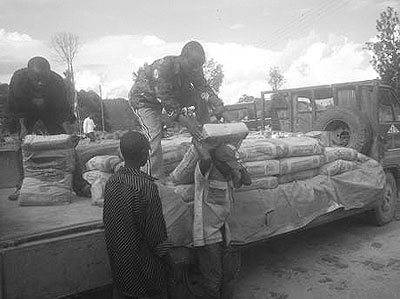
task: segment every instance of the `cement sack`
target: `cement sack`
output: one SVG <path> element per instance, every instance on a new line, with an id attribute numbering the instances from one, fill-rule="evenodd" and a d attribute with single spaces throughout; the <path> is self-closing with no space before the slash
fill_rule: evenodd
<path id="1" fill-rule="evenodd" d="M 171 179 L 174 184 L 190 184 L 194 183 L 194 173 L 199 156 L 196 149 L 194 145 L 191 145 L 181 161 L 178 165 L 172 172 L 170 175 Z"/>
<path id="2" fill-rule="evenodd" d="M 103 206 L 104 200 L 104 192 L 105 186 L 108 180 L 112 175 L 112 173 L 104 172 L 97 170 L 93 170 L 87 172 L 83 174 L 83 178 L 91 185 L 91 201 L 92 205 Z"/>
<path id="3" fill-rule="evenodd" d="M 121 162 L 115 165 L 113 173 L 114 172 L 115 174 L 118 170 L 119 171 L 120 168 L 125 166 L 125 161 L 121 161 Z"/>
<path id="4" fill-rule="evenodd" d="M 239 151 L 240 158 L 243 162 L 247 162 L 267 160 L 275 159 L 279 157 L 283 157 L 287 155 L 288 151 L 287 147 L 283 144 L 276 144 L 269 142 L 270 139 L 262 138 L 252 138 L 248 139 L 246 138 L 242 143 L 238 151 Z"/>
<path id="5" fill-rule="evenodd" d="M 115 166 L 123 160 L 118 156 L 114 155 L 103 155 L 101 156 L 96 156 L 92 158 L 87 162 L 85 166 L 88 171 L 97 170 L 104 172 L 113 173 L 114 171 Z"/>
<path id="6" fill-rule="evenodd" d="M 325 162 L 325 157 L 322 155 L 313 155 L 311 156 L 284 158 L 280 160 L 280 169 L 279 174 L 284 175 L 282 174 L 295 173 L 311 169 L 317 168 L 324 164 Z"/>
<path id="7" fill-rule="evenodd" d="M 40 176 L 40 173 L 49 170 L 59 170 L 68 173 L 72 173 L 75 168 L 75 152 L 73 148 L 68 148 L 66 149 L 43 150 L 39 151 L 31 151 L 23 150 L 23 158 L 24 176 L 27 177 L 36 176 L 34 177 Z"/>
<path id="8" fill-rule="evenodd" d="M 245 165 L 249 174 L 250 174 L 251 178 L 256 178 L 260 177 L 271 176 L 280 174 L 280 160 L 267 160 L 263 161 L 258 161 L 244 162 Z"/>
<path id="9" fill-rule="evenodd" d="M 320 168 L 320 174 L 330 176 L 332 176 L 344 173 L 349 171 L 354 170 L 357 168 L 357 163 L 353 161 L 341 160 L 341 159 L 329 163 L 324 165 Z"/>
<path id="10" fill-rule="evenodd" d="M 325 150 L 326 163 L 329 163 L 338 160 L 342 160 L 353 161 L 357 160 L 358 155 L 357 151 L 351 148 L 341 147 L 326 147 Z"/>
<path id="11" fill-rule="evenodd" d="M 313 138 L 307 137 L 288 137 L 286 138 L 270 138 L 268 141 L 276 145 L 285 149 L 284 151 L 285 155 L 279 157 L 296 157 L 301 156 L 320 155 L 324 153 L 324 148 L 322 144 L 317 140 Z"/>
<path id="12" fill-rule="evenodd" d="M 22 147 L 23 150 L 32 151 L 38 151 L 52 149 L 59 149 L 74 148 L 76 144 L 76 138 L 70 135 L 64 134 L 60 134 L 58 135 L 51 135 L 47 136 L 41 135 L 27 135 L 24 140 Z"/>
<path id="13" fill-rule="evenodd" d="M 295 181 L 300 181 L 312 178 L 318 175 L 319 173 L 319 169 L 308 169 L 310 170 L 306 170 L 294 173 L 290 173 L 282 175 L 277 177 L 279 184 L 286 184 Z"/>
<path id="14" fill-rule="evenodd" d="M 265 177 L 253 179 L 252 180 L 252 184 L 247 186 L 243 184 L 240 188 L 236 189 L 237 192 L 253 190 L 258 189 L 273 189 L 277 188 L 279 184 L 278 179 L 277 177 L 273 176 L 269 176 Z"/>
<path id="15" fill-rule="evenodd" d="M 305 134 L 305 136 L 313 138 L 318 140 L 323 146 L 327 147 L 331 146 L 332 142 L 332 133 L 329 131 L 310 131 Z"/>
<path id="16" fill-rule="evenodd" d="M 171 173 L 178 165 L 183 158 L 185 154 L 188 150 L 190 148 L 191 144 L 190 142 L 184 142 L 180 144 L 176 144 L 172 147 L 171 142 L 167 146 L 163 147 L 163 165 L 164 173 L 167 174 Z"/>
<path id="17" fill-rule="evenodd" d="M 174 190 L 174 191 L 184 202 L 189 203 L 194 201 L 195 189 L 195 185 L 193 184 L 187 184 L 183 185 L 177 185 Z"/>
<path id="18" fill-rule="evenodd" d="M 208 124 L 204 124 L 202 130 L 202 134 L 206 142 L 207 142 L 216 146 L 223 143 L 229 143 L 235 146 L 235 147 L 239 147 L 241 143 L 246 137 L 249 131 L 246 125 L 241 122 L 236 123 L 228 123 Z"/>
<path id="19" fill-rule="evenodd" d="M 72 174 L 65 173 L 59 177 L 58 180 L 54 180 L 48 181 L 41 178 L 35 177 L 25 177 L 23 181 L 22 186 L 20 190 L 19 201 L 19 206 L 46 206 L 63 205 L 71 203 L 74 196 L 72 189 Z"/>

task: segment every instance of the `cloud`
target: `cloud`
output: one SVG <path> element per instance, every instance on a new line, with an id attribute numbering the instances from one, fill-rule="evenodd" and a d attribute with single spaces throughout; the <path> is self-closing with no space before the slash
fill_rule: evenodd
<path id="1" fill-rule="evenodd" d="M 9 82 L 12 74 L 15 70 L 26 66 L 27 62 L 31 57 L 39 55 L 50 58 L 50 52 L 45 43 L 35 39 L 25 33 L 13 32 L 8 32 L 4 29 L 0 29 L 0 71 L 0 82 Z"/>
<path id="2" fill-rule="evenodd" d="M 149 35 L 151 36 L 145 36 L 142 41 L 143 45 L 147 46 L 148 47 L 161 46 L 165 44 L 165 41 L 155 36 Z"/>
<path id="3" fill-rule="evenodd" d="M 278 66 L 286 79 L 285 88 L 311 85 L 326 84 L 357 80 L 372 79 L 378 76 L 369 64 L 369 53 L 363 49 L 363 45 L 355 43 L 343 36 L 331 35 L 324 38 L 311 31 L 308 35 L 300 39 L 290 40 L 282 50 L 275 51 L 250 45 L 235 43 L 220 43 L 200 41 L 204 46 L 207 58 L 212 58 L 223 65 L 224 80 L 220 90 L 220 96 L 227 103 L 235 103 L 241 95 L 246 94 L 258 97 L 262 91 L 271 90 L 267 82 L 267 75 L 270 68 Z M 156 59 L 168 55 L 178 55 L 185 42 L 169 42 L 152 35 L 114 35 L 86 41 L 82 46 L 75 60 L 75 66 L 77 89 L 93 90 L 98 92 L 101 84 L 103 98 L 126 97 L 132 84 L 132 73 L 146 62 L 151 63 Z M 50 52 L 44 43 L 24 34 L 7 32 L 0 29 L 0 70 L 0 82 L 8 82 L 14 68 L 25 66 L 28 59 L 34 55 L 43 55 Z M 52 67 L 60 73 L 65 69 L 65 65 L 52 62 Z"/>
<path id="4" fill-rule="evenodd" d="M 245 26 L 244 24 L 236 23 L 238 24 L 234 24 L 229 27 L 230 29 L 235 30 L 240 29 L 245 27 Z"/>

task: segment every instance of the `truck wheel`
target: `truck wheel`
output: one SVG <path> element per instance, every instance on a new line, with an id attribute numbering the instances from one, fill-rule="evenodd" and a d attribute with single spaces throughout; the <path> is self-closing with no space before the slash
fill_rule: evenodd
<path id="1" fill-rule="evenodd" d="M 356 110 L 340 107 L 335 107 L 327 110 L 319 115 L 317 120 L 313 127 L 314 130 L 324 131 L 328 131 L 332 132 L 332 146 L 350 147 L 362 153 L 368 153 L 372 142 L 372 136 L 369 122 L 360 114 Z"/>
<path id="2" fill-rule="evenodd" d="M 382 198 L 379 202 L 377 206 L 372 210 L 367 212 L 367 214 L 374 225 L 382 226 L 392 221 L 394 217 L 396 209 L 397 199 L 398 201 L 397 195 L 397 191 L 396 180 L 391 172 L 386 172 L 386 181 L 384 190 L 384 194 Z"/>

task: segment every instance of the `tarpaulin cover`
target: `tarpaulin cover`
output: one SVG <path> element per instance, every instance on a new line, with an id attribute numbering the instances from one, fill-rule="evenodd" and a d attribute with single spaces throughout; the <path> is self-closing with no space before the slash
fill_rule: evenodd
<path id="1" fill-rule="evenodd" d="M 267 239 L 271 237 L 301 228 L 320 216 L 340 208 L 348 209 L 361 208 L 377 200 L 382 197 L 385 180 L 385 173 L 379 164 L 364 163 L 359 165 L 358 169 L 334 176 L 319 175 L 310 179 L 283 184 L 274 189 L 263 189 L 235 192 L 235 200 L 229 222 L 232 235 L 232 243 L 236 245 L 242 245 Z M 176 187 L 160 185 L 159 189 L 162 202 L 169 235 L 172 241 L 177 245 L 190 245 L 192 241 L 193 204 L 182 201 L 182 196 L 175 192 Z"/>

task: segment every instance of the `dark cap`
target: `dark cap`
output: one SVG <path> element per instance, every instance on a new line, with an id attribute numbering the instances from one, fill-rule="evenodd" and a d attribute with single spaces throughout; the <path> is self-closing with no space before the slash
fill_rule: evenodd
<path id="1" fill-rule="evenodd" d="M 150 148 L 150 143 L 146 136 L 139 132 L 135 131 L 129 131 L 123 135 L 120 140 L 120 148 L 122 156 L 126 160 L 137 160 L 141 158 L 141 156 L 147 155 Z"/>

